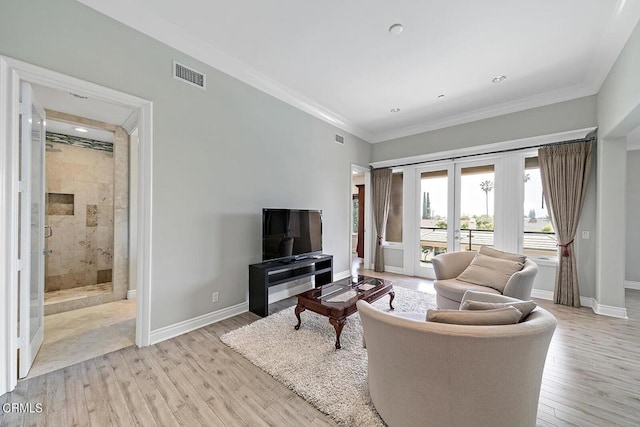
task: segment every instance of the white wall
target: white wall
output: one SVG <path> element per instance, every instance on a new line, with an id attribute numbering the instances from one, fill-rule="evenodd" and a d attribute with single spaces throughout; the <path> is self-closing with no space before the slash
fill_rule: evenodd
<path id="1" fill-rule="evenodd" d="M 625 280 L 628 282 L 635 282 L 636 286 L 640 285 L 640 179 L 640 150 L 627 151 L 626 203 L 626 261 Z"/>
<path id="2" fill-rule="evenodd" d="M 351 163 L 366 164 L 370 161 L 370 144 L 339 130 L 345 137 L 345 145 L 334 144 L 335 128 L 84 6 L 73 0 L 48 1 L 29 0 L 18 2 L 3 2 L 0 18 L 0 54 L 15 58 L 153 101 L 153 213 L 151 275 L 151 331 L 245 302 L 248 294 L 248 264 L 261 260 L 261 208 L 266 207 L 316 208 L 324 210 L 324 250 L 334 256 L 335 272 L 349 270 L 350 202 Z M 207 74 L 207 90 L 203 91 L 175 80 L 170 74 L 173 59 Z M 220 303 L 211 303 L 211 292 L 219 292 Z"/>

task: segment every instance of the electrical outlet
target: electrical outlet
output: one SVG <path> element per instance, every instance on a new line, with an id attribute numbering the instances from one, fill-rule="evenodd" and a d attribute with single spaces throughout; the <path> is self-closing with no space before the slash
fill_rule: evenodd
<path id="1" fill-rule="evenodd" d="M 582 231 L 582 239 L 589 239 L 590 237 L 590 232 L 588 231 Z"/>
<path id="2" fill-rule="evenodd" d="M 212 302 L 215 303 L 219 301 L 219 294 L 218 292 L 214 292 L 212 295 Z"/>

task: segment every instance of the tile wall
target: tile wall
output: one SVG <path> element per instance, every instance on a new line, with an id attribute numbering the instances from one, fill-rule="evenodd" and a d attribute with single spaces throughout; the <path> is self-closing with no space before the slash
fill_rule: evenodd
<path id="1" fill-rule="evenodd" d="M 45 247 L 53 252 L 46 257 L 45 274 L 45 292 L 111 282 L 113 273 L 114 231 L 114 153 L 63 144 L 52 143 L 60 152 L 46 151 L 46 180 L 49 199 L 46 223 L 52 227 L 53 235 L 45 240 Z"/>

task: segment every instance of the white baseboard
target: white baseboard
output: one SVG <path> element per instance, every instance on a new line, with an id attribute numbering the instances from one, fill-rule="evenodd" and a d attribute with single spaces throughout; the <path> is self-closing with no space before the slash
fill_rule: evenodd
<path id="1" fill-rule="evenodd" d="M 599 304 L 594 298 L 592 308 L 595 313 L 606 316 L 614 317 L 618 318 L 627 319 L 627 312 L 625 307 L 610 306 L 601 304 Z"/>
<path id="2" fill-rule="evenodd" d="M 126 298 L 129 300 L 136 299 L 136 289 L 132 289 L 134 290 L 128 290 L 127 293 Z"/>
<path id="3" fill-rule="evenodd" d="M 622 307 L 610 306 L 600 304 L 593 298 L 580 296 L 580 304 L 584 307 L 591 307 L 595 314 L 619 318 L 627 318 L 626 308 Z M 546 300 L 553 300 L 554 293 L 551 291 L 533 289 L 531 295 L 532 297 Z"/>
<path id="4" fill-rule="evenodd" d="M 531 296 L 531 297 L 546 300 L 553 300 L 553 296 L 555 294 L 551 291 L 542 290 L 536 289 L 532 289 Z"/>
<path id="5" fill-rule="evenodd" d="M 189 332 L 231 317 L 247 312 L 249 308 L 248 300 L 245 302 L 203 315 L 152 331 L 150 335 L 150 345 L 156 344 L 160 342 Z"/>
<path id="6" fill-rule="evenodd" d="M 385 272 L 387 272 L 397 274 L 404 274 L 404 269 L 401 267 L 389 266 L 385 265 L 384 268 Z"/>
<path id="7" fill-rule="evenodd" d="M 629 289 L 640 290 L 640 282 L 636 281 L 626 281 L 624 282 L 625 288 Z"/>

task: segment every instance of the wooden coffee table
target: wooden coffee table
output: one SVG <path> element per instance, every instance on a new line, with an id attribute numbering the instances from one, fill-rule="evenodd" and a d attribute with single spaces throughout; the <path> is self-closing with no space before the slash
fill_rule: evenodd
<path id="1" fill-rule="evenodd" d="M 371 304 L 385 295 L 390 295 L 389 306 L 393 309 L 392 303 L 395 295 L 391 281 L 364 276 L 346 278 L 305 292 L 298 295 L 298 300 L 295 312 L 298 322 L 294 329 L 299 330 L 301 323 L 300 313 L 309 310 L 324 316 L 328 317 L 336 332 L 335 349 L 341 349 L 340 336 L 347 317 L 351 315 L 357 311 L 356 304 L 358 300 L 364 300 Z"/>

